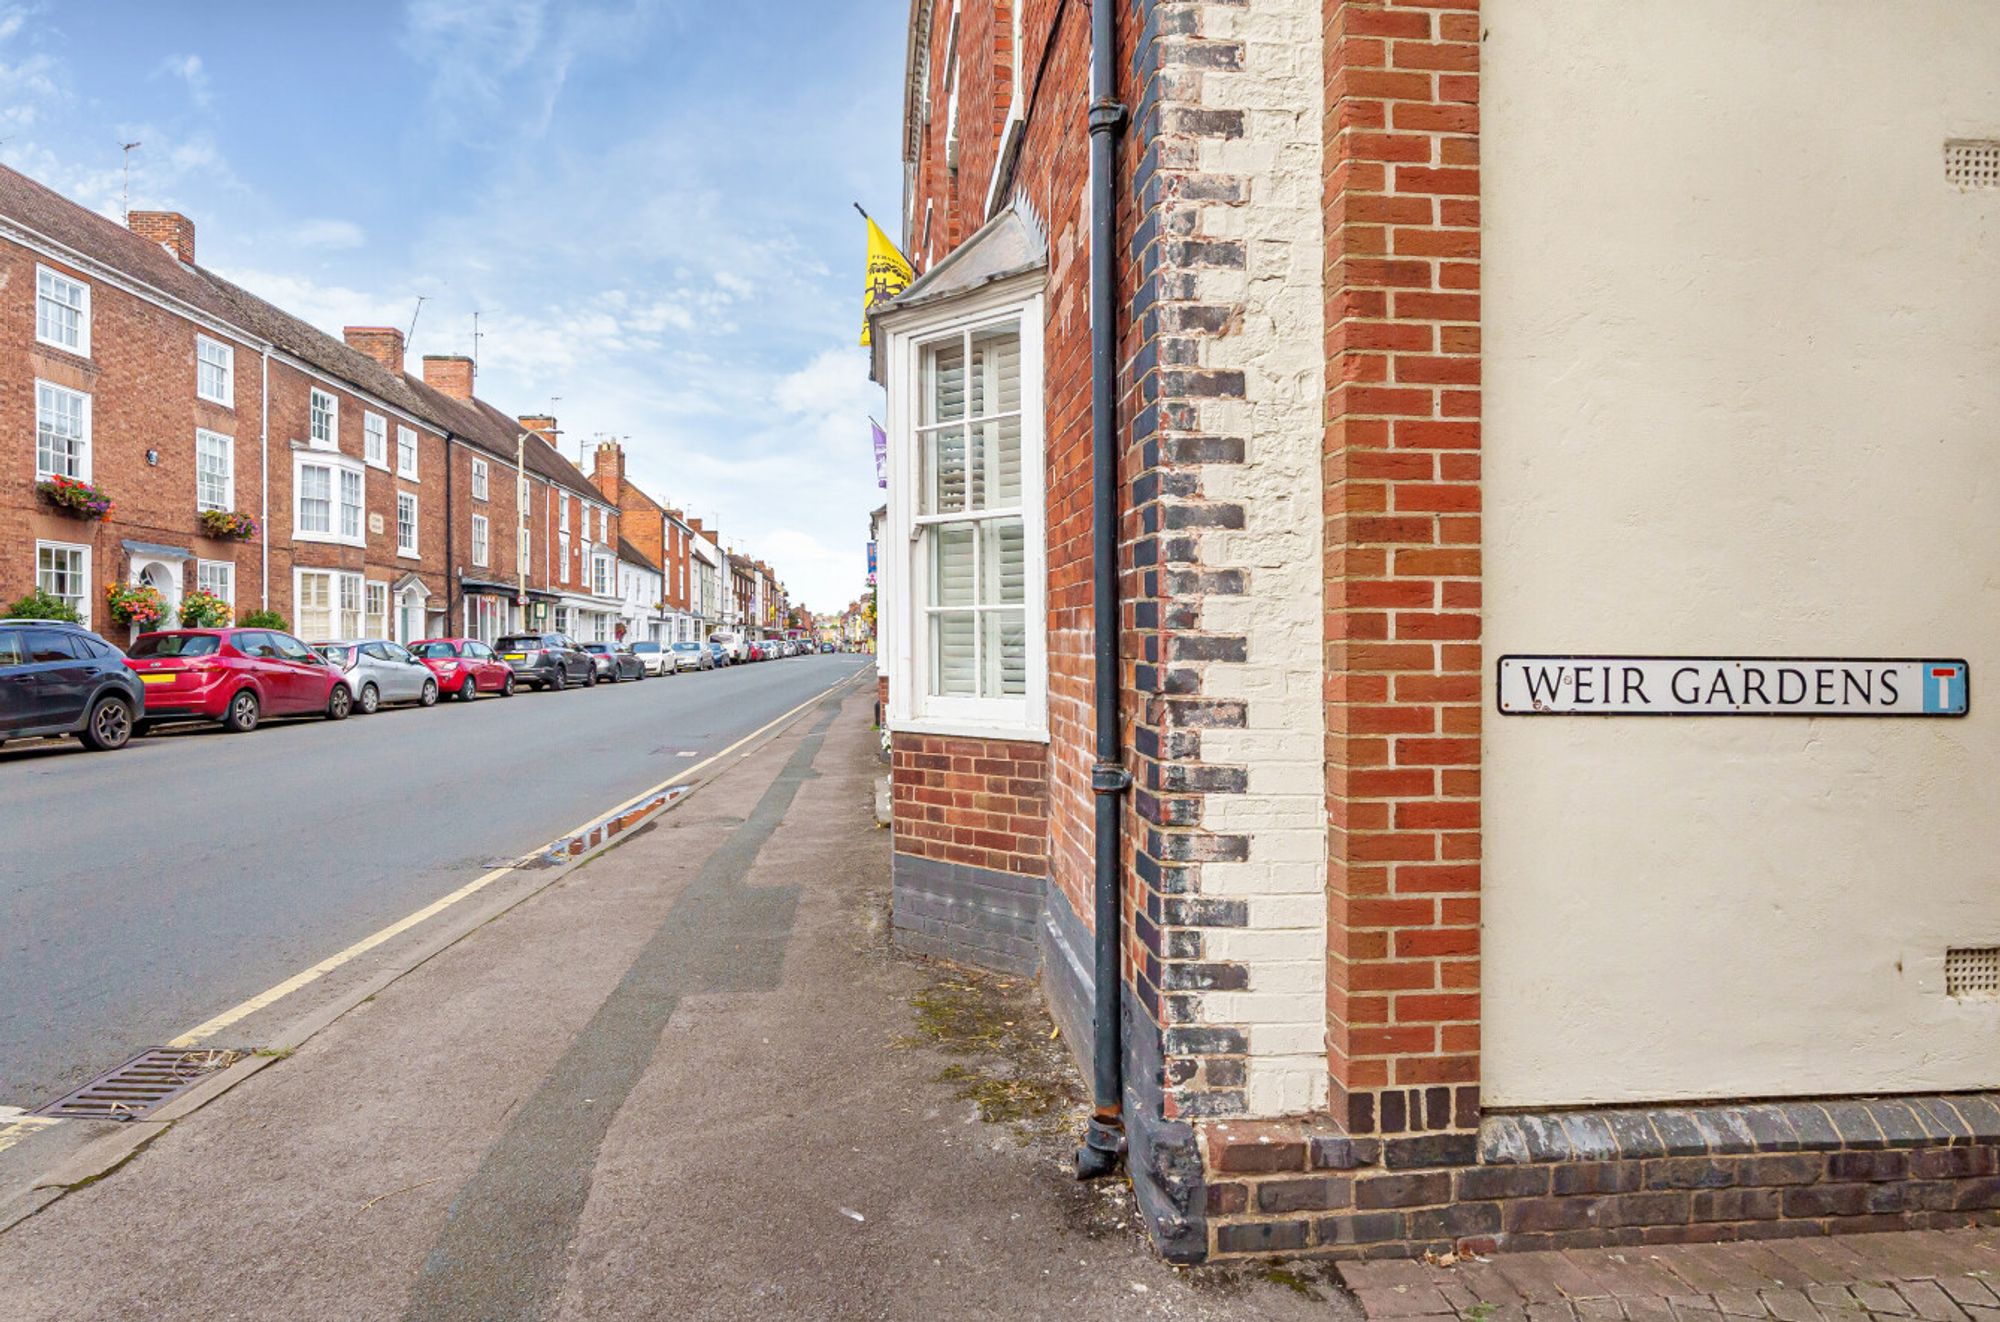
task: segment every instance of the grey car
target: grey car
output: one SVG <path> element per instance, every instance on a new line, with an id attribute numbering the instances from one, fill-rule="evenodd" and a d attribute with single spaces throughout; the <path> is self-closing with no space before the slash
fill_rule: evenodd
<path id="1" fill-rule="evenodd" d="M 439 691 L 435 674 L 424 662 L 400 644 L 383 638 L 312 643 L 313 649 L 346 675 L 355 695 L 354 706 L 356 713 L 371 714 L 386 704 L 412 702 L 428 708 L 438 701 Z"/>
<path id="2" fill-rule="evenodd" d="M 639 680 L 646 678 L 647 670 L 642 659 L 627 645 L 602 642 L 581 643 L 582 650 L 592 657 L 598 679 L 614 683 L 627 679 Z"/>

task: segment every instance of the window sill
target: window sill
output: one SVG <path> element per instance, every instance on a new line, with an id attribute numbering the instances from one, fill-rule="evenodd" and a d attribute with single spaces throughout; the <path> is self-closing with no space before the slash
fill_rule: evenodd
<path id="1" fill-rule="evenodd" d="M 95 366 L 87 345 L 80 349 L 42 339 L 37 335 L 35 342 L 36 349 L 50 351 L 61 355 L 65 358 L 86 366 Z"/>
<path id="2" fill-rule="evenodd" d="M 235 412 L 234 400 L 221 400 L 198 394 L 197 399 L 198 403 L 233 413 Z"/>
<path id="3" fill-rule="evenodd" d="M 410 472 L 404 472 L 399 470 L 396 475 L 399 480 L 420 484 L 421 480 L 416 473 Z"/>
<path id="4" fill-rule="evenodd" d="M 377 460 L 373 458 L 365 460 L 366 467 L 386 473 L 390 471 L 389 466 L 385 460 Z"/>
<path id="5" fill-rule="evenodd" d="M 894 733 L 908 733 L 952 737 L 961 737 L 1013 742 L 1050 743 L 1050 736 L 1046 728 L 997 721 L 987 722 L 961 718 L 925 718 L 894 715 L 889 716 L 889 728 Z"/>
<path id="6" fill-rule="evenodd" d="M 365 539 L 360 537 L 347 537 L 335 534 L 295 531 L 292 538 L 295 543 L 308 543 L 334 545 L 365 548 Z"/>
<path id="7" fill-rule="evenodd" d="M 418 552 L 414 551 L 403 550 L 399 548 L 396 553 L 397 559 L 416 560 L 420 560 L 421 556 Z"/>

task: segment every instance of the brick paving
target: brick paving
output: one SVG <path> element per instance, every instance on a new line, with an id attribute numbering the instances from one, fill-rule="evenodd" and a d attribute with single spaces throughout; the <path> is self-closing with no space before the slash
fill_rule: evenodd
<path id="1" fill-rule="evenodd" d="M 2000 1322 L 2000 1228 L 1929 1230 L 1748 1242 L 1531 1252 L 1468 1259 L 1444 1267 L 1413 1259 L 1344 1263 L 1337 1270 L 1370 1319 L 1462 1319 L 1468 1322 L 1729 1322 L 1733 1319 L 1773 1319 L 1777 1322 L 1865 1322 L 1869 1319 L 1901 1319 L 1907 1322 Z"/>

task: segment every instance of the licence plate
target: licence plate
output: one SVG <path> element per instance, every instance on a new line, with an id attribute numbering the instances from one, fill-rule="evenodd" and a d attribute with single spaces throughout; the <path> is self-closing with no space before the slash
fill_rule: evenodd
<path id="1" fill-rule="evenodd" d="M 171 673 L 147 673 L 140 676 L 142 683 L 147 684 L 165 684 L 174 682 L 176 676 Z"/>
<path id="2" fill-rule="evenodd" d="M 525 660 L 525 654 L 519 653 L 512 653 L 508 654 L 504 654 L 504 659 L 511 661 L 521 661 Z"/>

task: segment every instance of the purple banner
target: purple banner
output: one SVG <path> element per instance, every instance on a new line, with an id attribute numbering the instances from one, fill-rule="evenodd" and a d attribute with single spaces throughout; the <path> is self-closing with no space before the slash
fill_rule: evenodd
<path id="1" fill-rule="evenodd" d="M 885 430 L 871 419 L 871 428 L 874 451 L 874 456 L 879 488 L 887 489 L 887 440 Z"/>

